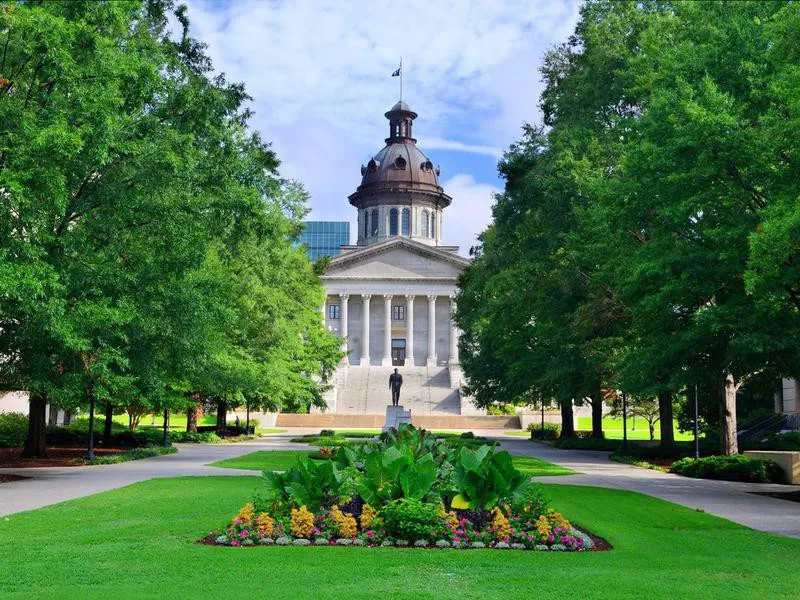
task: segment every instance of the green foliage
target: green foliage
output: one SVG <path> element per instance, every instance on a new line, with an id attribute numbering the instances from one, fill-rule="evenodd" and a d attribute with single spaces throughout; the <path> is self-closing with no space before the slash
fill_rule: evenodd
<path id="1" fill-rule="evenodd" d="M 94 461 L 83 459 L 78 460 L 79 464 L 96 465 L 116 464 L 136 460 L 178 453 L 177 449 L 173 447 L 151 446 L 139 448 L 117 455 L 97 457 Z"/>
<path id="2" fill-rule="evenodd" d="M 197 432 L 175 431 L 171 431 L 169 434 L 169 440 L 174 443 L 218 443 L 223 440 L 213 432 Z"/>
<path id="3" fill-rule="evenodd" d="M 493 403 L 486 408 L 486 410 L 488 415 L 494 415 L 498 416 L 507 415 L 516 415 L 516 410 L 514 404 L 500 403 Z"/>
<path id="4" fill-rule="evenodd" d="M 561 430 L 560 426 L 557 423 L 545 422 L 543 429 L 541 423 L 530 423 L 527 429 L 530 433 L 531 439 L 537 439 L 552 440 L 558 438 Z"/>
<path id="5" fill-rule="evenodd" d="M 493 447 L 485 445 L 473 450 L 462 446 L 455 461 L 454 480 L 459 493 L 458 499 L 467 505 L 463 508 L 492 508 L 503 500 L 511 500 L 521 495 L 529 484 L 529 477 L 514 468 L 512 456 L 506 451 L 496 452 Z"/>
<path id="6" fill-rule="evenodd" d="M 421 539 L 438 539 L 434 533 L 442 528 L 439 516 L 439 505 L 430 503 L 424 503 L 417 499 L 402 498 L 388 503 L 381 509 L 381 515 L 384 521 L 387 534 L 399 539 L 405 539 L 411 541 Z"/>
<path id="7" fill-rule="evenodd" d="M 747 457 L 743 455 L 729 455 L 727 456 L 710 456 L 697 459 L 691 458 L 685 458 L 673 463 L 671 467 L 671 472 L 690 477 L 761 483 L 783 483 L 785 479 L 784 473 L 774 461 L 763 459 Z"/>
<path id="8" fill-rule="evenodd" d="M 21 413 L 0 413 L 0 447 L 21 447 L 26 439 L 28 428 L 28 420 L 27 416 Z"/>
<path id="9" fill-rule="evenodd" d="M 263 471 L 264 490 L 263 495 L 268 502 L 282 502 L 287 505 L 314 507 L 331 507 L 338 499 L 339 489 L 343 481 L 335 462 L 331 461 L 317 461 L 306 458 L 297 460 L 297 465 L 282 473 L 277 473 L 273 471 Z"/>

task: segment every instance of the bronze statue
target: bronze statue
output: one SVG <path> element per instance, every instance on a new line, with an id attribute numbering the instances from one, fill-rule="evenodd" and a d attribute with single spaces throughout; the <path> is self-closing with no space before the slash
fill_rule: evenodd
<path id="1" fill-rule="evenodd" d="M 402 375 L 400 375 L 397 368 L 395 368 L 393 373 L 389 376 L 389 388 L 391 389 L 392 397 L 392 406 L 399 406 L 399 399 L 400 391 L 403 381 Z"/>

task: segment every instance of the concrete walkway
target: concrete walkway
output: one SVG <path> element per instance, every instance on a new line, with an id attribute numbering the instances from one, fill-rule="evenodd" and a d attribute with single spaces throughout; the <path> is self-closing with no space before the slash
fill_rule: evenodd
<path id="1" fill-rule="evenodd" d="M 260 472 L 237 469 L 228 469 L 206 466 L 210 463 L 243 455 L 260 450 L 296 450 L 309 449 L 306 445 L 290 443 L 290 439 L 299 433 L 293 432 L 239 443 L 227 444 L 175 444 L 179 453 L 116 464 L 75 467 L 3 468 L 0 473 L 20 475 L 31 478 L 0 484 L 0 517 L 25 510 L 30 510 L 102 492 L 158 477 L 207 476 L 232 475 L 239 476 L 260 475 Z"/>
<path id="2" fill-rule="evenodd" d="M 788 491 L 800 490 L 800 486 L 743 483 L 693 479 L 608 461 L 608 453 L 557 449 L 518 437 L 506 436 L 496 430 L 474 431 L 497 440 L 512 453 L 540 458 L 576 471 L 576 475 L 536 478 L 540 483 L 567 484 L 621 489 L 646 494 L 725 518 L 757 530 L 800 538 L 800 503 L 751 494 L 747 492 Z M 210 463 L 262 450 L 300 450 L 308 447 L 288 442 L 293 437 L 320 430 L 297 428 L 286 433 L 235 444 L 208 445 L 198 444 L 178 444 L 179 453 L 113 465 L 24 469 L 0 469 L 0 473 L 8 473 L 26 476 L 31 479 L 0 484 L 0 517 L 114 489 L 156 477 L 243 475 L 261 475 L 256 471 L 217 468 L 206 466 Z"/>
<path id="3" fill-rule="evenodd" d="M 551 484 L 566 484 L 620 489 L 637 492 L 707 512 L 757 530 L 800 538 L 800 503 L 764 496 L 755 495 L 750 492 L 788 492 L 800 490 L 800 486 L 761 484 L 695 479 L 610 461 L 607 452 L 561 450 L 522 439 L 512 440 L 505 436 L 500 438 L 502 445 L 512 453 L 535 457 L 572 469 L 581 474 L 562 476 L 540 477 L 535 481 Z"/>

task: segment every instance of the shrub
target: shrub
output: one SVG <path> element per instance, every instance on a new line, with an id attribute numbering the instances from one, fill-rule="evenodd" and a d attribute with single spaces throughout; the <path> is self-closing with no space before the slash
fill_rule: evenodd
<path id="1" fill-rule="evenodd" d="M 492 404 L 487 407 L 487 414 L 493 416 L 516 415 L 516 407 L 511 404 L 496 403 L 498 404 Z"/>
<path id="2" fill-rule="evenodd" d="M 671 472 L 691 477 L 747 482 L 764 483 L 772 482 L 777 483 L 783 482 L 784 478 L 783 472 L 775 462 L 767 459 L 753 458 L 742 455 L 732 455 L 728 456 L 711 456 L 697 459 L 691 458 L 685 458 L 675 462 L 671 468 Z"/>
<path id="3" fill-rule="evenodd" d="M 391 536 L 400 539 L 418 540 L 423 539 L 436 539 L 441 536 L 435 534 L 443 527 L 439 516 L 439 506 L 431 503 L 424 503 L 418 500 L 404 498 L 387 503 L 381 511 L 387 533 Z"/>
<path id="4" fill-rule="evenodd" d="M 21 413 L 0 413 L 0 447 L 19 447 L 23 445 L 27 436 L 28 420 L 27 416 Z"/>
<path id="5" fill-rule="evenodd" d="M 542 423 L 532 423 L 528 425 L 527 429 L 531 434 L 531 439 L 542 439 L 549 440 L 556 439 L 560 435 L 561 427 L 558 423 L 544 422 L 544 436 L 542 433 Z"/>
<path id="6" fill-rule="evenodd" d="M 217 443 L 221 441 L 221 439 L 215 432 L 197 432 L 175 431 L 173 432 L 169 432 L 169 441 L 176 443 Z"/>

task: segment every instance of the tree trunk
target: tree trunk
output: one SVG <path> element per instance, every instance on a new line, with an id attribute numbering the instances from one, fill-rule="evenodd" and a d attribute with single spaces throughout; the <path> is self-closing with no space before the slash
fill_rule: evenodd
<path id="1" fill-rule="evenodd" d="M 47 395 L 42 392 L 31 392 L 29 400 L 29 415 L 28 434 L 24 446 L 22 456 L 26 458 L 47 458 L 46 437 L 46 417 Z"/>
<path id="2" fill-rule="evenodd" d="M 663 392 L 658 394 L 659 412 L 659 417 L 661 432 L 661 439 L 660 446 L 663 450 L 672 451 L 675 447 L 673 412 L 673 398 L 671 392 Z"/>
<path id="3" fill-rule="evenodd" d="M 246 406 L 246 422 L 245 435 L 249 435 L 250 433 L 250 407 L 248 403 Z"/>
<path id="4" fill-rule="evenodd" d="M 652 442 L 655 438 L 655 423 L 653 422 L 649 422 L 649 427 L 650 439 Z"/>
<path id="5" fill-rule="evenodd" d="M 560 403 L 561 413 L 561 420 L 562 420 L 560 437 L 563 438 L 575 436 L 573 409 L 571 401 L 570 401 Z"/>
<path id="6" fill-rule="evenodd" d="M 197 431 L 197 406 L 195 405 L 187 408 L 187 423 L 186 430 L 187 432 L 196 433 Z"/>
<path id="7" fill-rule="evenodd" d="M 736 419 L 736 397 L 738 389 L 741 384 L 737 382 L 732 374 L 728 374 L 722 386 L 720 397 L 720 418 L 721 440 L 721 450 L 722 454 L 727 455 L 738 454 L 737 426 Z"/>
<path id="8" fill-rule="evenodd" d="M 227 429 L 227 423 L 226 419 L 227 415 L 227 402 L 219 397 L 217 400 L 217 435 L 221 437 L 226 437 Z"/>
<path id="9" fill-rule="evenodd" d="M 603 397 L 602 392 L 598 391 L 591 399 L 592 417 L 592 438 L 603 439 L 604 437 L 602 422 L 603 414 Z"/>
<path id="10" fill-rule="evenodd" d="M 89 382 L 86 392 L 89 399 L 90 407 L 88 439 L 88 445 L 86 458 L 91 461 L 95 460 L 94 445 L 95 398 L 93 392 L 93 383 Z"/>
<path id="11" fill-rule="evenodd" d="M 105 418 L 104 429 L 102 439 L 102 444 L 106 446 L 110 445 L 112 431 L 113 413 L 113 405 L 108 401 L 105 406 Z"/>

